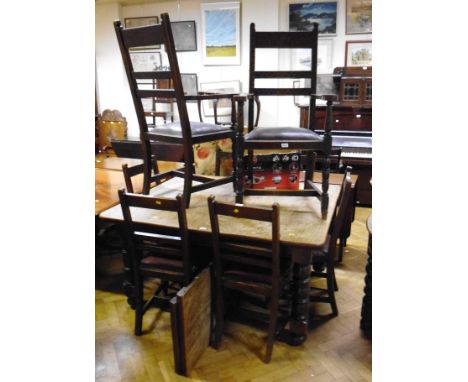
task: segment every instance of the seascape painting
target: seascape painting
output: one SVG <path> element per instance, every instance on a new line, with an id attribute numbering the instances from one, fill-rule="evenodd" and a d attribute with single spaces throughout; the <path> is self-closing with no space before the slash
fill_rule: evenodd
<path id="1" fill-rule="evenodd" d="M 334 35 L 336 34 L 337 6 L 337 2 L 315 2 L 311 3 L 303 3 L 289 4 L 289 31 L 307 31 L 312 30 L 313 22 L 317 22 L 319 25 L 319 34 Z"/>

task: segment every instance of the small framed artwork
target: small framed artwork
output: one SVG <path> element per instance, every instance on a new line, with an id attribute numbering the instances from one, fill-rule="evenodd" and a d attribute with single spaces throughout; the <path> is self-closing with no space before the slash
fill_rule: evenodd
<path id="1" fill-rule="evenodd" d="M 240 93 L 241 89 L 240 82 L 239 80 L 234 80 L 232 81 L 226 81 L 214 82 L 200 83 L 200 91 L 219 93 Z M 217 116 L 231 116 L 231 109 L 232 105 L 229 99 L 219 99 L 217 107 Z M 202 101 L 203 113 L 205 117 L 214 116 L 214 109 L 212 101 Z"/>
<path id="2" fill-rule="evenodd" d="M 146 17 L 141 17 L 125 18 L 124 21 L 125 28 L 130 28 L 159 24 L 159 17 L 157 16 L 148 16 Z M 155 46 L 150 46 L 128 49 L 131 51 L 145 49 L 160 49 L 161 45 L 153 45 Z"/>
<path id="3" fill-rule="evenodd" d="M 161 53 L 157 51 L 150 50 L 146 51 L 140 50 L 138 51 L 131 51 L 130 53 L 133 69 L 136 72 L 141 72 L 158 71 L 162 70 L 161 61 Z"/>
<path id="4" fill-rule="evenodd" d="M 372 0 L 346 0 L 346 34 L 361 34 L 372 33 Z"/>
<path id="5" fill-rule="evenodd" d="M 173 34 L 175 46 L 176 51 L 181 52 L 192 51 L 196 51 L 197 47 L 196 32 L 195 21 L 182 21 L 178 22 L 171 22 L 171 26 Z"/>
<path id="6" fill-rule="evenodd" d="M 202 53 L 204 65 L 240 65 L 240 1 L 235 2 L 213 3 L 201 3 L 202 39 Z"/>
<path id="7" fill-rule="evenodd" d="M 333 45 L 333 39 L 319 39 L 318 42 L 317 73 L 332 73 L 333 69 L 332 65 Z M 293 70 L 309 70 L 311 66 L 311 53 L 310 49 L 296 49 L 291 52 Z"/>
<path id="8" fill-rule="evenodd" d="M 317 22 L 319 25 L 319 35 L 336 35 L 337 19 L 337 1 L 315 1 L 311 2 L 293 3 L 289 4 L 289 31 L 310 31 L 313 27 L 313 22 Z"/>
<path id="9" fill-rule="evenodd" d="M 345 67 L 353 67 L 372 66 L 372 41 L 368 40 L 363 41 L 347 41 L 345 51 Z"/>
<path id="10" fill-rule="evenodd" d="M 147 17 L 141 17 L 125 18 L 124 21 L 125 28 L 129 28 L 145 26 L 157 24 L 159 23 L 159 17 L 157 16 L 149 16 Z"/>
<path id="11" fill-rule="evenodd" d="M 196 95 L 198 91 L 198 78 L 196 73 L 181 73 L 181 78 L 184 91 L 185 95 Z"/>

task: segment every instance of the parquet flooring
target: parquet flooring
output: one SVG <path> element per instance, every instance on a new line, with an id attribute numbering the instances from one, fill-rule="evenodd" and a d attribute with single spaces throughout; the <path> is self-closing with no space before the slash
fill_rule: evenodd
<path id="1" fill-rule="evenodd" d="M 119 258 L 97 259 L 95 302 L 95 378 L 96 382 L 136 381 L 229 381 L 233 382 L 248 381 L 307 381 L 320 382 L 371 381 L 371 340 L 362 333 L 359 327 L 360 314 L 363 292 L 367 242 L 366 219 L 372 211 L 367 208 L 357 208 L 355 219 L 342 262 L 335 268 L 339 290 L 336 294 L 339 317 L 329 318 L 330 309 L 328 304 L 316 304 L 310 307 L 314 317 L 311 323 L 307 342 L 295 348 L 276 340 L 271 363 L 267 365 L 260 360 L 265 348 L 266 331 L 234 322 L 226 322 L 226 330 L 219 351 L 208 348 L 188 378 L 177 375 L 174 370 L 170 320 L 170 314 L 155 309 L 148 311 L 144 318 L 144 335 L 137 337 L 133 335 L 134 313 L 129 307 L 121 290 L 122 275 L 118 272 L 121 266 Z"/>

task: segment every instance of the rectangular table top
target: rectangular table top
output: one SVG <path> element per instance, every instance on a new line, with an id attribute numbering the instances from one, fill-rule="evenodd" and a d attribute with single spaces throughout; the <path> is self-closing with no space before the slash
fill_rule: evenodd
<path id="1" fill-rule="evenodd" d="M 276 202 L 280 204 L 280 237 L 282 244 L 310 248 L 318 248 L 325 243 L 331 221 L 337 202 L 341 186 L 330 184 L 329 191 L 330 198 L 328 214 L 326 219 L 321 219 L 320 202 L 317 197 L 283 196 L 244 196 L 244 204 L 255 206 L 270 206 Z M 216 196 L 216 200 L 231 203 L 235 203 L 235 195 L 231 183 L 192 193 L 190 207 L 187 211 L 187 218 L 189 230 L 195 234 L 208 234 L 210 230 L 210 225 L 207 202 L 207 198 L 212 194 Z M 268 223 L 253 221 L 247 221 L 243 219 L 225 220 L 229 219 L 221 215 L 220 220 L 221 233 L 250 239 L 271 240 L 271 227 Z M 155 225 L 155 229 L 174 228 L 178 227 L 177 214 L 164 211 L 149 211 L 138 208 L 133 208 L 132 213 L 133 220 L 138 223 Z M 172 198 L 182 191 L 183 179 L 179 178 L 173 178 L 156 187 L 151 189 L 151 194 Z M 120 203 L 100 213 L 101 220 L 119 222 L 123 221 Z"/>

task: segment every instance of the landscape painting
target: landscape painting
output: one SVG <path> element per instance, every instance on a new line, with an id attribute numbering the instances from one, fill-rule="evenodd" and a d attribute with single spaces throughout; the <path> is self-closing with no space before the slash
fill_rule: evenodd
<path id="1" fill-rule="evenodd" d="M 227 3 L 209 3 L 201 4 L 202 10 L 203 40 L 203 55 L 205 65 L 236 65 L 240 64 L 240 30 L 239 13 L 240 7 L 239 2 L 229 2 Z"/>
<path id="2" fill-rule="evenodd" d="M 319 24 L 319 34 L 326 35 L 336 35 L 337 6 L 337 2 L 311 2 L 309 3 L 301 3 L 289 4 L 289 31 L 308 31 L 312 30 L 314 21 Z"/>
<path id="3" fill-rule="evenodd" d="M 372 33 L 372 0 L 347 0 L 346 5 L 346 34 L 357 34 Z"/>

